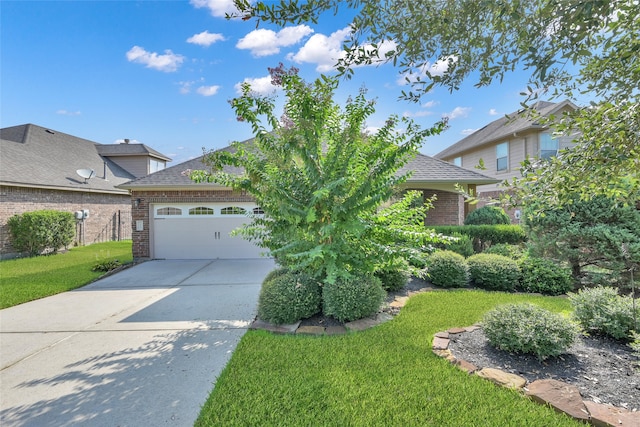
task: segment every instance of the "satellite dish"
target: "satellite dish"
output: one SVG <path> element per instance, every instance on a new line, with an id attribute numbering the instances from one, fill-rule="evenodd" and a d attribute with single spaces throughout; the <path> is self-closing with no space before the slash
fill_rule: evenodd
<path id="1" fill-rule="evenodd" d="M 87 183 L 87 180 L 95 176 L 95 171 L 92 169 L 78 169 L 76 172 L 79 176 L 85 179 L 85 183 Z"/>

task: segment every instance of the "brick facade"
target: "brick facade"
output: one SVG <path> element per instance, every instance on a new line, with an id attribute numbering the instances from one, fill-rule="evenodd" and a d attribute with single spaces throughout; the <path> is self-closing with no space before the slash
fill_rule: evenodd
<path id="1" fill-rule="evenodd" d="M 462 225 L 465 215 L 465 206 L 463 197 L 457 193 L 440 190 L 420 189 L 423 193 L 425 199 L 430 198 L 435 194 L 437 198 L 433 203 L 433 208 L 428 211 L 425 221 L 425 225 L 430 225 L 434 226 L 441 225 Z"/>
<path id="2" fill-rule="evenodd" d="M 90 213 L 89 217 L 82 223 L 78 221 L 76 228 L 76 237 L 73 245 L 86 245 L 94 243 L 115 240 L 122 240 L 131 238 L 131 197 L 127 194 L 115 194 L 54 190 L 36 188 L 0 186 L 0 258 L 6 258 L 16 255 L 11 245 L 7 221 L 11 216 L 27 212 L 46 209 L 71 212 L 87 209 Z"/>
<path id="3" fill-rule="evenodd" d="M 155 204 L 165 203 L 230 202 L 250 202 L 254 200 L 252 197 L 244 193 L 237 192 L 230 190 L 183 190 L 161 191 L 139 191 L 133 190 L 131 197 L 133 201 L 132 214 L 132 224 L 133 256 L 135 260 L 144 259 L 149 259 L 151 256 L 150 224 L 151 216 L 151 206 Z M 137 221 L 142 221 L 142 231 L 136 231 L 136 225 Z"/>

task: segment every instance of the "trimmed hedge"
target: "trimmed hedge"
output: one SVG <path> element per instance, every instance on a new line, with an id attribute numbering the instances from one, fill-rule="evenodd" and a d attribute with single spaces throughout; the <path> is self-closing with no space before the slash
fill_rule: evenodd
<path id="1" fill-rule="evenodd" d="M 526 249 L 520 245 L 516 245 L 499 243 L 491 246 L 483 251 L 483 253 L 501 255 L 506 256 L 515 260 L 520 260 L 527 254 Z"/>
<path id="2" fill-rule="evenodd" d="M 573 290 L 573 281 L 571 272 L 568 268 L 564 268 L 552 261 L 547 259 L 532 257 L 524 257 L 519 262 L 520 267 L 522 274 L 520 287 L 523 291 L 533 293 L 540 293 L 546 295 L 561 295 Z"/>
<path id="3" fill-rule="evenodd" d="M 475 253 L 474 249 L 473 242 L 470 236 L 456 232 L 448 236 L 458 239 L 455 241 L 453 241 L 447 244 L 443 243 L 437 244 L 436 246 L 438 249 L 451 251 L 461 255 L 465 258 L 474 254 Z"/>
<path id="4" fill-rule="evenodd" d="M 355 276 L 348 279 L 342 278 L 338 278 L 334 284 L 326 283 L 322 287 L 323 311 L 325 315 L 333 317 L 342 322 L 357 320 L 375 314 L 379 309 L 386 295 L 381 283 L 380 279 L 372 275 L 367 276 Z"/>
<path id="5" fill-rule="evenodd" d="M 40 210 L 12 216 L 7 223 L 12 238 L 11 242 L 14 249 L 20 252 L 25 252 L 32 256 L 38 255 L 42 253 L 46 250 L 56 253 L 61 247 L 66 247 L 71 244 L 75 235 L 75 218 L 72 213 L 52 210 Z"/>
<path id="6" fill-rule="evenodd" d="M 467 286 L 469 277 L 468 268 L 465 258 L 461 255 L 452 251 L 445 250 L 435 252 L 429 257 L 427 269 L 431 283 L 437 286 L 448 287 L 463 287 Z"/>
<path id="7" fill-rule="evenodd" d="M 449 236 L 455 235 L 453 233 L 458 233 L 469 236 L 473 240 L 474 250 L 480 252 L 492 245 L 501 243 L 506 244 L 519 244 L 526 241 L 526 235 L 523 227 L 519 225 L 466 225 L 464 226 L 428 226 L 436 232 Z"/>
<path id="8" fill-rule="evenodd" d="M 511 224 L 510 218 L 506 213 L 503 208 L 496 206 L 485 206 L 472 211 L 465 219 L 463 224 L 468 225 L 486 225 Z"/>
<path id="9" fill-rule="evenodd" d="M 512 352 L 535 355 L 540 361 L 552 356 L 557 356 L 563 353 L 571 346 L 579 332 L 577 326 L 560 315 L 528 303 L 501 305 L 485 314 L 483 321 L 483 331 L 490 343 L 498 349 Z"/>
<path id="10" fill-rule="evenodd" d="M 505 256 L 481 253 L 472 256 L 467 259 L 471 281 L 477 286 L 489 290 L 504 291 L 511 292 L 515 290 L 519 282 L 521 275 L 520 269 L 516 261 Z"/>
<path id="11" fill-rule="evenodd" d="M 399 268 L 395 269 L 387 269 L 379 270 L 374 273 L 375 277 L 380 278 L 382 286 L 385 291 L 395 292 L 400 290 L 404 288 L 408 282 L 410 276 L 406 268 Z"/>
<path id="12" fill-rule="evenodd" d="M 320 311 L 321 301 L 321 291 L 319 283 L 306 274 L 289 272 L 280 269 L 263 281 L 258 302 L 258 318 L 276 324 L 289 324 L 312 316 Z"/>

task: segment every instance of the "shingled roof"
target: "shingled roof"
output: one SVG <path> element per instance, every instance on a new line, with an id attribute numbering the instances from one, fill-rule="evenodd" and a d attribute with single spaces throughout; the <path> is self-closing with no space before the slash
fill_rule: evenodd
<path id="1" fill-rule="evenodd" d="M 128 194 L 125 190 L 115 187 L 132 179 L 132 175 L 106 157 L 101 157 L 97 150 L 95 142 L 31 124 L 17 126 L 0 129 L 0 184 L 5 185 L 92 192 Z M 79 169 L 93 169 L 97 175 L 86 181 L 75 172 Z"/>
<path id="2" fill-rule="evenodd" d="M 96 148 L 99 154 L 110 157 L 127 156 L 149 156 L 166 161 L 171 161 L 172 159 L 147 146 L 144 144 L 136 143 L 134 144 L 126 143 L 120 144 L 97 144 Z"/>
<path id="3" fill-rule="evenodd" d="M 404 174 L 413 170 L 412 176 L 408 179 L 407 183 L 438 183 L 481 184 L 490 184 L 500 182 L 498 180 L 474 171 L 468 170 L 454 165 L 419 153 L 416 157 L 408 162 L 397 174 Z M 194 183 L 184 171 L 193 170 L 207 170 L 208 166 L 203 163 L 203 156 L 199 157 L 134 180 L 120 186 L 120 188 L 131 189 L 176 188 L 218 186 L 210 183 Z M 243 168 L 224 166 L 223 172 L 239 175 L 243 173 Z M 222 149 L 230 151 L 231 147 L 227 147 Z"/>
<path id="4" fill-rule="evenodd" d="M 492 122 L 435 155 L 435 157 L 439 159 L 452 157 L 472 149 L 504 139 L 516 133 L 531 129 L 543 129 L 527 111 L 519 110 L 497 120 Z M 541 115 L 545 117 L 558 112 L 563 108 L 567 106 L 577 110 L 576 104 L 566 100 L 558 103 L 540 101 L 532 107 Z"/>

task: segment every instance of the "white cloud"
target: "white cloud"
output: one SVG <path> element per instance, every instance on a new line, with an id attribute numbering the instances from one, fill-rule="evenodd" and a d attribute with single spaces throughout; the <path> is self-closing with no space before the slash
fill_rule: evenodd
<path id="1" fill-rule="evenodd" d="M 243 83 L 247 83 L 250 85 L 252 92 L 257 94 L 264 95 L 272 93 L 278 89 L 277 87 L 271 84 L 271 76 L 266 76 L 259 78 L 244 78 L 243 82 L 237 83 L 234 87 L 238 94 L 242 94 L 242 87 Z"/>
<path id="2" fill-rule="evenodd" d="M 456 107 L 450 112 L 443 115 L 451 120 L 458 118 L 463 118 L 467 117 L 469 112 L 471 111 L 471 107 Z"/>
<path id="3" fill-rule="evenodd" d="M 116 144 L 123 144 L 125 143 L 125 139 L 118 139 L 113 142 Z M 135 139 L 130 139 L 129 142 L 131 144 L 140 144 L 141 142 Z"/>
<path id="4" fill-rule="evenodd" d="M 426 110 L 422 110 L 415 112 L 411 112 L 407 111 L 403 113 L 403 116 L 408 117 L 425 117 L 434 114 L 432 111 Z"/>
<path id="5" fill-rule="evenodd" d="M 77 116 L 81 115 L 81 112 L 79 111 L 70 111 L 62 109 L 56 111 L 56 114 L 60 115 L 73 116 Z"/>
<path id="6" fill-rule="evenodd" d="M 448 56 L 450 57 L 436 61 L 433 65 L 429 62 L 425 63 L 420 69 L 418 73 L 412 73 L 410 72 L 402 73 L 397 80 L 397 84 L 401 86 L 415 82 L 419 79 L 423 80 L 428 74 L 432 76 L 441 76 L 446 73 L 451 63 L 455 63 L 458 60 L 456 56 Z"/>
<path id="7" fill-rule="evenodd" d="M 196 8 L 208 8 L 212 16 L 219 17 L 225 17 L 225 14 L 237 13 L 238 11 L 233 2 L 233 0 L 190 0 L 190 4 L 191 4 Z"/>
<path id="8" fill-rule="evenodd" d="M 180 91 L 181 94 L 187 94 L 191 92 L 191 88 L 194 83 L 193 81 L 180 81 L 182 82 L 178 82 L 178 84 L 180 87 L 179 91 Z"/>
<path id="9" fill-rule="evenodd" d="M 178 54 L 174 54 L 171 50 L 165 50 L 164 54 L 153 53 L 146 51 L 143 47 L 135 46 L 126 53 L 127 61 L 144 64 L 147 68 L 151 68 L 165 72 L 173 72 L 177 70 L 184 60 L 184 56 Z"/>
<path id="10" fill-rule="evenodd" d="M 427 102 L 421 105 L 425 108 L 431 108 L 439 104 L 439 101 L 432 100 Z"/>
<path id="11" fill-rule="evenodd" d="M 459 133 L 466 136 L 467 136 L 472 134 L 478 130 L 479 129 L 472 129 L 468 128 L 470 129 L 464 129 Z"/>
<path id="12" fill-rule="evenodd" d="M 499 114 L 496 109 L 492 108 L 490 109 L 488 114 L 492 116 L 498 115 Z"/>
<path id="13" fill-rule="evenodd" d="M 225 39 L 223 35 L 218 33 L 209 33 L 207 30 L 202 32 L 194 35 L 186 40 L 189 43 L 195 44 L 207 47 L 218 41 L 224 41 Z"/>
<path id="14" fill-rule="evenodd" d="M 277 32 L 265 29 L 259 29 L 252 31 L 238 41 L 236 48 L 250 50 L 252 55 L 258 57 L 266 56 L 276 54 L 280 52 L 280 48 L 293 45 L 297 43 L 303 38 L 309 34 L 313 33 L 312 29 L 305 25 L 285 28 Z"/>
<path id="15" fill-rule="evenodd" d="M 217 85 L 213 85 L 211 86 L 201 86 L 197 88 L 196 92 L 201 95 L 206 96 L 211 96 L 216 94 L 220 88 L 221 87 Z"/>

